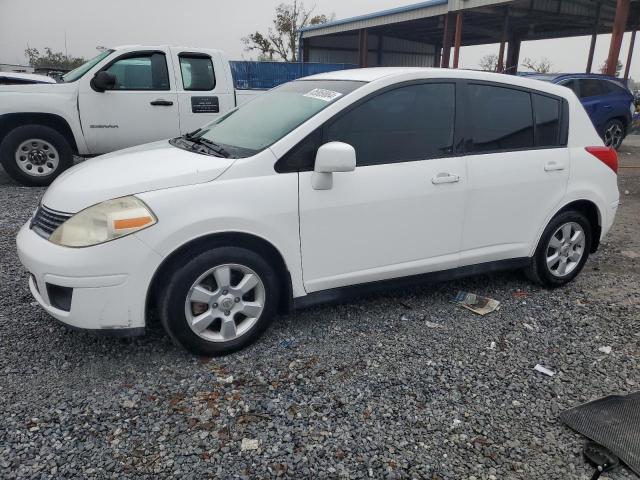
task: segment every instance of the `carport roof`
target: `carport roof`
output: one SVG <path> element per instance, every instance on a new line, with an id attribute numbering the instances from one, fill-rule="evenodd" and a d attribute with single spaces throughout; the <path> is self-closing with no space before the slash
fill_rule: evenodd
<path id="1" fill-rule="evenodd" d="M 504 16 L 508 10 L 510 32 L 521 40 L 533 40 L 588 35 L 593 34 L 598 8 L 600 8 L 600 20 L 597 33 L 611 33 L 616 9 L 616 0 L 605 0 L 598 2 L 591 0 L 431 0 L 397 8 L 307 27 L 301 30 L 302 38 L 308 38 L 353 33 L 361 29 L 369 29 L 370 33 L 385 35 L 408 40 L 437 44 L 442 41 L 443 27 L 443 15 L 451 11 L 464 11 L 461 45 L 473 45 L 495 43 L 499 42 L 503 30 Z M 632 1 L 626 31 L 639 27 L 640 3 Z"/>

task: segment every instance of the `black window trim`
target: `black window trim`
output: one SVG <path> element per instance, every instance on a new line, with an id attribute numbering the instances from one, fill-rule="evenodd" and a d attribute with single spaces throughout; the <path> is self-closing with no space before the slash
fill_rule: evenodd
<path id="1" fill-rule="evenodd" d="M 569 110 L 567 100 L 563 97 L 546 92 L 526 87 L 498 82 L 479 80 L 463 80 L 463 95 L 465 99 L 465 105 L 469 105 L 468 86 L 472 84 L 490 86 L 515 90 L 530 94 L 529 95 L 532 113 L 534 146 L 529 147 L 501 149 L 482 151 L 467 151 L 466 146 L 467 145 L 466 138 L 468 126 L 466 123 L 462 127 L 462 145 L 463 151 L 460 155 L 469 156 L 537 150 L 544 150 L 566 148 L 568 143 Z M 561 101 L 560 118 L 560 131 L 558 145 L 536 146 L 536 127 L 534 106 L 531 95 L 534 94 Z"/>
<path id="2" fill-rule="evenodd" d="M 458 151 L 461 145 L 461 140 L 457 135 L 461 130 L 461 122 L 465 115 L 460 115 L 462 107 L 461 102 L 460 87 L 462 80 L 458 78 L 441 78 L 420 79 L 401 82 L 379 89 L 369 94 L 346 107 L 311 132 L 292 147 L 276 161 L 274 168 L 277 173 L 294 173 L 309 171 L 313 171 L 313 167 L 297 169 L 287 168 L 286 162 L 287 156 L 316 133 L 318 129 L 322 129 L 322 135 L 321 146 L 327 142 L 327 137 L 326 130 L 330 124 L 370 100 L 385 93 L 401 88 L 409 86 L 428 84 L 453 84 L 455 88 L 454 131 L 452 152 L 448 154 L 408 160 L 402 160 L 391 162 L 379 163 L 368 165 L 357 165 L 356 168 L 364 168 L 373 166 L 424 161 L 445 158 L 457 157 L 461 155 Z"/>
<path id="3" fill-rule="evenodd" d="M 158 50 L 138 50 L 136 51 L 124 53 L 112 60 L 100 69 L 99 72 L 108 70 L 117 61 L 129 58 L 134 58 L 142 56 L 150 56 L 154 54 L 161 54 L 164 58 L 164 63 L 169 83 L 168 88 L 164 89 L 129 89 L 131 88 L 124 89 L 123 88 L 106 90 L 110 92 L 129 91 L 151 92 L 158 91 L 171 91 L 171 77 L 169 73 L 166 51 Z"/>
<path id="4" fill-rule="evenodd" d="M 215 63 L 212 57 L 206 53 L 200 52 L 183 51 L 183 52 L 178 53 L 178 66 L 180 70 L 181 79 L 182 85 L 182 90 L 187 91 L 206 92 L 215 90 L 217 85 L 217 78 L 216 74 Z M 208 90 L 204 90 L 189 88 L 185 88 L 184 78 L 182 74 L 182 68 L 180 63 L 180 59 L 184 57 L 187 58 L 194 58 L 207 59 L 211 62 L 213 75 L 213 87 Z"/>
<path id="5" fill-rule="evenodd" d="M 327 125 L 367 101 L 381 94 L 406 86 L 433 83 L 455 83 L 455 101 L 453 151 L 449 154 L 440 156 L 416 160 L 408 160 L 381 164 L 365 165 L 359 165 L 355 168 L 362 168 L 370 166 L 404 163 L 454 157 L 537 150 L 544 150 L 566 148 L 568 144 L 569 110 L 568 102 L 564 97 L 535 89 L 505 83 L 481 80 L 442 77 L 407 81 L 388 86 L 369 94 L 343 109 L 311 132 L 292 147 L 275 162 L 274 168 L 277 173 L 295 173 L 313 171 L 313 166 L 309 168 L 287 168 L 286 161 L 288 155 L 311 137 L 318 129 L 322 129 L 322 141 L 321 145 L 325 143 L 326 136 L 325 131 Z M 465 136 L 467 129 L 465 111 L 468 105 L 468 84 L 485 85 L 522 91 L 529 94 L 532 112 L 534 146 L 515 149 L 502 149 L 478 152 L 466 151 L 465 144 Z M 535 146 L 536 136 L 535 112 L 531 94 L 543 96 L 560 101 L 560 131 L 558 145 Z"/>

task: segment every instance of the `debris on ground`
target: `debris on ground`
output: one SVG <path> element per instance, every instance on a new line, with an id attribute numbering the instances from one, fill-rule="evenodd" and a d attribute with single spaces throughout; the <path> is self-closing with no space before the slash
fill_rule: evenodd
<path id="1" fill-rule="evenodd" d="M 534 327 L 531 325 L 527 323 L 523 323 L 523 326 L 527 329 L 531 331 L 535 331 L 535 327 Z"/>
<path id="2" fill-rule="evenodd" d="M 453 302 L 471 311 L 480 315 L 485 315 L 500 308 L 500 302 L 491 298 L 485 297 L 472 293 L 463 291 L 459 291 L 453 301 Z"/>
<path id="3" fill-rule="evenodd" d="M 425 325 L 429 328 L 441 328 L 444 326 L 438 323 L 427 321 L 425 321 Z"/>
<path id="4" fill-rule="evenodd" d="M 534 371 L 535 370 L 546 375 L 551 377 L 555 375 L 557 373 L 539 364 L 538 364 L 534 367 Z"/>
<path id="5" fill-rule="evenodd" d="M 626 257 L 628 258 L 637 259 L 635 258 L 640 258 L 640 253 L 638 252 L 626 250 L 625 251 L 621 251 L 621 254 Z"/>
<path id="6" fill-rule="evenodd" d="M 241 444 L 241 451 L 257 450 L 259 447 L 260 443 L 259 439 L 255 439 L 243 438 Z"/>
<path id="7" fill-rule="evenodd" d="M 496 342 L 494 341 L 493 340 L 490 344 L 489 349 L 491 350 L 495 350 L 496 348 Z"/>
<path id="8" fill-rule="evenodd" d="M 512 296 L 515 298 L 526 298 L 528 297 L 528 293 L 519 289 L 516 290 L 516 291 L 512 293 Z"/>
<path id="9" fill-rule="evenodd" d="M 612 347 L 610 346 L 600 346 L 598 350 L 603 353 L 607 355 L 608 355 L 611 353 L 612 349 Z"/>

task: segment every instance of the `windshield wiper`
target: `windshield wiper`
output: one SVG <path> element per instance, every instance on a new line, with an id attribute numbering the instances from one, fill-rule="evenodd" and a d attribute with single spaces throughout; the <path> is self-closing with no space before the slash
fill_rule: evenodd
<path id="1" fill-rule="evenodd" d="M 213 141 L 208 139 L 201 136 L 197 136 L 201 129 L 196 130 L 196 131 L 188 133 L 184 136 L 185 139 L 191 142 L 205 147 L 222 157 L 227 158 L 231 157 L 230 153 L 221 146 Z"/>

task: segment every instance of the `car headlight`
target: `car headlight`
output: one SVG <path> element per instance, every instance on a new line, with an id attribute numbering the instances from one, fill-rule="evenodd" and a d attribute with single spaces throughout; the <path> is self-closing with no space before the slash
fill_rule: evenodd
<path id="1" fill-rule="evenodd" d="M 49 241 L 62 246 L 73 247 L 86 247 L 96 245 L 128 235 L 153 225 L 157 223 L 157 219 L 151 210 L 139 199 L 133 196 L 127 196 L 106 201 L 87 208 L 74 215 L 57 228 L 49 237 Z"/>

